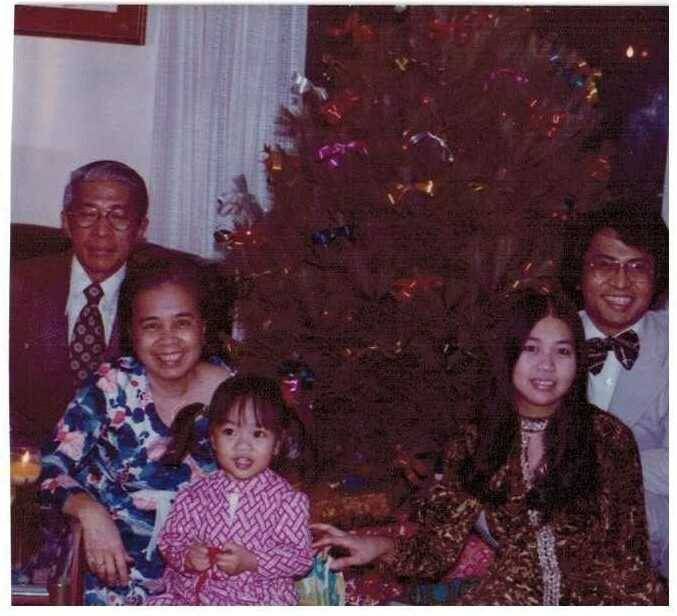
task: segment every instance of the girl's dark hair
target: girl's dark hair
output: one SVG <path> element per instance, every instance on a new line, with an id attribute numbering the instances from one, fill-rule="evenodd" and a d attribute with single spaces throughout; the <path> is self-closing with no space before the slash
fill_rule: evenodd
<path id="1" fill-rule="evenodd" d="M 169 255 L 162 259 L 153 259 L 130 269 L 121 287 L 118 312 L 121 328 L 121 351 L 127 355 L 133 355 L 132 329 L 134 301 L 140 293 L 168 284 L 174 284 L 185 290 L 195 300 L 200 316 L 208 327 L 206 336 L 208 344 L 203 354 L 205 356 L 213 354 L 215 349 L 213 332 L 215 328 L 213 321 L 212 298 L 213 285 L 209 277 L 213 272 L 190 256 Z"/>
<path id="2" fill-rule="evenodd" d="M 513 372 L 526 340 L 534 326 L 543 318 L 551 316 L 564 322 L 573 334 L 576 362 L 576 372 L 573 384 L 549 422 L 545 436 L 546 475 L 536 484 L 527 496 L 529 505 L 543 512 L 546 519 L 554 512 L 588 497 L 593 501 L 597 493 L 597 463 L 593 430 L 593 409 L 586 403 L 587 365 L 583 327 L 575 308 L 563 296 L 539 294 L 529 291 L 512 297 L 501 319 L 495 347 L 492 354 L 495 365 L 490 402 L 480 411 L 477 448 L 460 466 L 460 478 L 466 489 L 483 502 L 496 504 L 506 499 L 505 489 L 498 492 L 490 488 L 490 480 L 506 462 L 511 450 L 518 441 L 519 421 L 514 402 Z"/>
<path id="3" fill-rule="evenodd" d="M 233 410 L 237 411 L 237 420 L 241 421 L 248 402 L 252 403 L 257 424 L 274 433 L 278 439 L 281 449 L 273 462 L 272 467 L 279 469 L 292 453 L 291 449 L 301 449 L 304 433 L 302 424 L 284 402 L 278 382 L 272 378 L 242 374 L 223 381 L 215 390 L 208 408 L 209 430 L 211 435 L 227 421 Z M 204 407 L 200 404 L 192 404 L 180 410 L 172 425 L 173 439 L 163 459 L 164 464 L 179 464 L 188 453 L 196 450 L 197 445 L 194 432 L 194 418 Z"/>
<path id="4" fill-rule="evenodd" d="M 214 392 L 209 409 L 209 429 L 211 434 L 224 424 L 228 419 L 233 409 L 237 411 L 237 421 L 242 421 L 247 403 L 251 401 L 257 424 L 271 431 L 279 438 L 285 434 L 289 427 L 292 417 L 283 399 L 278 382 L 270 378 L 251 375 L 238 375 L 221 383 Z"/>

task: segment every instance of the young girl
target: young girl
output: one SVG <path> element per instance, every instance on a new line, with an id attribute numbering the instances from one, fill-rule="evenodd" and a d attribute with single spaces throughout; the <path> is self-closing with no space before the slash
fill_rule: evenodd
<path id="1" fill-rule="evenodd" d="M 441 483 L 434 486 L 418 508 L 419 532 L 410 539 L 351 535 L 323 523 L 313 527 L 326 534 L 315 542 L 314 547 L 340 546 L 350 554 L 334 562 L 335 569 L 377 560 L 397 574 L 418 579 L 439 577 L 453 567 L 474 524 L 482 527 L 499 544 L 497 555 L 486 576 L 460 599 L 462 604 L 509 605 L 651 604 L 666 600 L 649 566 L 641 473 L 636 444 L 629 429 L 612 416 L 588 404 L 585 397 L 586 367 L 582 326 L 575 310 L 558 297 L 528 293 L 514 298 L 503 320 L 495 353 L 495 381 L 491 405 L 481 411 L 478 422 L 464 426 L 459 437 L 447 450 L 447 472 Z"/>
<path id="2" fill-rule="evenodd" d="M 298 603 L 293 580 L 306 574 L 313 564 L 308 523 L 309 503 L 307 496 L 292 489 L 291 485 L 269 467 L 284 447 L 292 420 L 283 402 L 277 383 L 270 379 L 252 376 L 237 376 L 222 383 L 215 392 L 209 408 L 211 444 L 220 469 L 179 492 L 160 537 L 159 547 L 167 565 L 163 579 L 165 592 L 148 599 L 148 605 L 293 605 Z M 177 423 L 176 445 L 171 454 L 177 460 L 183 459 L 186 445 L 181 426 L 190 426 L 190 419 L 184 416 Z M 183 411 L 189 415 L 195 409 L 188 408 Z"/>

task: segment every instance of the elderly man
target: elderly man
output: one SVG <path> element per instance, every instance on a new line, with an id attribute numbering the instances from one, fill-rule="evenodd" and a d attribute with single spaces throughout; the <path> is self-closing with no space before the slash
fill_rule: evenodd
<path id="1" fill-rule="evenodd" d="M 641 456 L 652 561 L 662 575 L 668 575 L 668 311 L 650 309 L 667 288 L 668 236 L 666 227 L 659 215 L 646 202 L 617 202 L 587 216 L 563 260 L 565 284 L 573 282 L 582 295 L 584 308 L 581 315 L 588 343 L 589 359 L 588 397 L 592 403 L 618 417 L 633 431 Z"/>
<path id="2" fill-rule="evenodd" d="M 10 296 L 10 423 L 12 444 L 40 445 L 50 435 L 75 391 L 102 361 L 112 359 L 119 354 L 119 330 L 116 318 L 119 289 L 125 277 L 129 256 L 136 244 L 143 238 L 147 225 L 148 193 L 144 181 L 138 173 L 123 163 L 112 161 L 95 161 L 73 171 L 65 190 L 61 217 L 63 228 L 72 245 L 72 252 L 22 261 L 12 266 Z"/>

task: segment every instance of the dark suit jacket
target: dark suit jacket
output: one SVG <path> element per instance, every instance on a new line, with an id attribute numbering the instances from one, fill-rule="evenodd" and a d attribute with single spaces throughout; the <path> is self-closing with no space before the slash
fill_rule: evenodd
<path id="1" fill-rule="evenodd" d="M 51 436 L 56 423 L 62 416 L 74 393 L 68 361 L 67 319 L 65 309 L 68 297 L 72 251 L 60 252 L 71 246 L 60 229 L 14 223 L 12 227 L 11 249 L 10 328 L 10 427 L 13 444 L 40 445 Z M 128 272 L 151 263 L 177 257 L 192 259 L 203 268 L 208 294 L 213 300 L 207 312 L 207 356 L 221 354 L 223 334 L 230 332 L 230 310 L 234 295 L 234 287 L 217 262 L 210 263 L 197 256 L 143 241 L 135 247 L 128 261 Z M 116 320 L 104 360 L 109 361 L 120 356 L 120 331 Z M 35 254 L 46 256 L 26 257 Z"/>
<path id="2" fill-rule="evenodd" d="M 13 445 L 20 444 L 41 445 L 50 435 L 74 394 L 71 371 L 68 365 L 68 323 L 65 311 L 68 295 L 72 254 L 68 252 L 16 262 L 12 264 L 10 293 L 10 355 L 9 359 L 10 417 L 11 441 Z M 111 360 L 119 356 L 119 328 L 116 320 L 104 360 Z"/>

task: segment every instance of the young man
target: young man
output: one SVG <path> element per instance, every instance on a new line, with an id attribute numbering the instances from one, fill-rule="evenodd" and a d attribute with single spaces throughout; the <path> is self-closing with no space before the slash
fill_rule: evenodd
<path id="1" fill-rule="evenodd" d="M 64 194 L 62 216 L 63 229 L 72 242 L 72 252 L 32 259 L 12 264 L 10 302 L 10 423 L 12 444 L 39 446 L 50 435 L 76 390 L 99 364 L 119 355 L 119 328 L 116 320 L 118 295 L 132 250 L 143 237 L 147 226 L 148 195 L 146 185 L 138 173 L 123 163 L 112 161 L 95 161 L 73 171 Z"/>
<path id="2" fill-rule="evenodd" d="M 570 244 L 563 260 L 564 283 L 582 294 L 584 309 L 581 314 L 589 349 L 588 399 L 594 404 L 618 417 L 633 431 L 641 456 L 652 561 L 662 575 L 668 576 L 668 314 L 666 310 L 651 310 L 667 289 L 668 242 L 667 228 L 658 214 L 644 202 L 616 202 L 588 216 Z"/>

